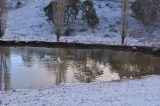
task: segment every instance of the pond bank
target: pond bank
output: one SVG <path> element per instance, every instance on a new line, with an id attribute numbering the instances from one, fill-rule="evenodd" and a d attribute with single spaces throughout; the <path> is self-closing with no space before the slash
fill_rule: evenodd
<path id="1" fill-rule="evenodd" d="M 141 106 L 145 106 L 143 105 L 151 106 L 155 106 L 160 105 L 160 91 L 159 93 L 160 86 L 160 82 L 159 84 L 160 77 L 158 76 L 148 76 L 146 77 L 141 78 L 143 79 L 129 80 L 130 81 L 123 80 L 119 82 L 111 82 L 99 83 L 79 84 L 80 83 L 74 84 L 62 84 L 58 86 L 52 88 L 40 89 L 35 89 L 31 90 L 27 89 L 23 90 L 18 90 L 8 91 L 6 92 L 0 91 L 0 103 L 2 106 L 5 105 L 16 105 L 14 106 L 21 105 L 45 105 L 50 106 L 48 105 L 59 106 L 90 106 L 114 106 L 136 106 L 134 105 Z"/>
<path id="2" fill-rule="evenodd" d="M 115 45 L 99 44 L 93 44 L 79 43 L 73 42 L 75 43 L 59 42 L 54 42 L 38 41 L 26 41 L 28 42 L 24 41 L 8 41 L 0 40 L 0 46 L 23 46 L 38 47 L 56 48 L 83 48 L 88 49 L 99 48 L 108 49 L 123 50 L 131 51 L 136 52 L 142 52 L 152 54 L 160 55 L 160 47 L 144 46 L 137 46 L 121 45 Z"/>

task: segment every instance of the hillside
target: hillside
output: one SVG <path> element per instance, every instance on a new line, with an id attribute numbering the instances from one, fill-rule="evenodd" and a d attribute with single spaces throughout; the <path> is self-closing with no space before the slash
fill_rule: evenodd
<path id="1" fill-rule="evenodd" d="M 16 41 L 23 40 L 28 41 L 32 40 L 49 41 L 55 42 L 56 40 L 56 36 L 54 32 L 54 28 L 53 25 L 48 22 L 47 23 L 47 18 L 44 13 L 43 8 L 49 4 L 51 0 L 20 0 L 22 4 L 21 5 L 17 7 L 16 4 L 16 0 L 8 0 L 9 9 L 8 12 L 7 26 L 5 34 L 1 39 L 6 40 L 18 40 Z M 86 43 L 107 44 L 121 44 L 120 27 L 121 27 L 120 22 L 121 24 L 121 1 L 119 0 L 93 0 L 96 11 L 98 16 L 100 20 L 100 23 L 94 34 L 88 27 L 81 19 L 81 18 L 80 14 L 77 20 L 73 25 L 72 23 L 73 32 L 71 36 L 62 36 L 59 41 L 66 42 L 73 42 Z M 135 18 L 132 10 L 130 8 L 129 15 L 129 28 L 128 35 L 125 41 L 126 46 L 127 45 L 131 45 L 158 46 L 160 43 L 160 25 L 158 20 L 155 25 L 149 26 L 144 26 L 140 21 Z M 130 3 L 134 1 L 135 0 L 130 0 Z"/>

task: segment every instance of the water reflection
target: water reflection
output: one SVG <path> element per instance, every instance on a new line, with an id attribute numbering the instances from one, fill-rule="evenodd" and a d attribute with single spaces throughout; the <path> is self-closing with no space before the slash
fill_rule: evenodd
<path id="1" fill-rule="evenodd" d="M 9 62 L 10 58 L 10 52 L 9 48 L 0 48 L 0 90 L 6 90 L 10 88 L 10 79 L 9 70 L 10 60 Z"/>
<path id="2" fill-rule="evenodd" d="M 160 66 L 157 64 L 160 64 L 160 60 L 159 60 L 160 58 L 154 56 L 141 53 L 132 53 L 122 52 L 122 51 L 117 54 L 119 55 L 115 54 L 113 56 L 113 54 L 109 56 L 109 62 L 113 69 L 117 71 L 115 72 L 118 72 L 121 78 L 125 77 L 130 78 L 140 77 L 143 76 L 155 74 L 156 75 L 160 75 Z"/>
<path id="3" fill-rule="evenodd" d="M 8 48 L 0 47 L 0 70 L 1 68 L 0 75 L 0 89 L 5 90 L 15 88 L 39 88 L 52 86 L 57 85 L 61 83 L 69 83 L 82 82 L 87 83 L 95 81 L 108 81 L 119 80 L 123 78 L 139 78 L 142 76 L 155 74 L 160 76 L 160 57 L 155 57 L 151 55 L 147 55 L 142 53 L 136 53 L 120 51 L 115 51 L 104 49 L 68 49 L 56 48 L 52 49 L 46 48 L 34 48 L 28 47 Z"/>

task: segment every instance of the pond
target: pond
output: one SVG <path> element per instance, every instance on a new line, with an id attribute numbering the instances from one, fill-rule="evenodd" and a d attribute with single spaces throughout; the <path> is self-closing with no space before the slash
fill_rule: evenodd
<path id="1" fill-rule="evenodd" d="M 106 49 L 82 49 L 60 48 L 46 48 L 24 47 L 0 47 L 0 90 L 21 89 L 32 89 L 39 88 L 52 87 L 57 85 L 61 83 L 83 83 L 98 82 L 115 81 L 119 81 L 122 79 L 128 79 L 141 78 L 142 76 L 153 75 L 160 75 L 160 57 L 158 57 L 151 55 L 137 52 L 137 53 L 126 51 L 118 51 Z"/>

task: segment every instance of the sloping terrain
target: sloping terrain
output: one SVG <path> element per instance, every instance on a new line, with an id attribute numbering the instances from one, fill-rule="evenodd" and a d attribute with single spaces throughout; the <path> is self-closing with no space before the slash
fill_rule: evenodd
<path id="1" fill-rule="evenodd" d="M 16 0 L 8 0 L 9 7 L 7 25 L 6 32 L 4 36 L 0 39 L 7 40 L 26 40 L 24 41 L 33 40 L 52 41 L 56 41 L 56 37 L 54 31 L 54 27 L 51 23 L 47 22 L 47 18 L 44 13 L 43 8 L 50 3 L 51 0 L 19 0 L 23 3 L 19 6 L 16 6 Z M 121 44 L 121 38 L 120 33 L 121 27 L 120 22 L 121 24 L 121 1 L 119 0 L 93 0 L 96 11 L 98 16 L 100 20 L 100 23 L 94 34 L 91 30 L 85 23 L 86 22 L 82 21 L 81 16 L 79 15 L 77 20 L 72 25 L 73 31 L 71 36 L 62 36 L 60 40 L 60 41 L 67 42 L 91 43 L 102 44 Z M 133 13 L 130 8 L 129 17 L 129 27 L 128 36 L 126 37 L 125 44 L 130 45 L 146 45 L 151 46 L 160 44 L 160 25 L 158 20 L 155 25 L 146 27 L 140 21 L 135 18 Z M 135 0 L 130 0 L 130 3 L 134 1 Z"/>

